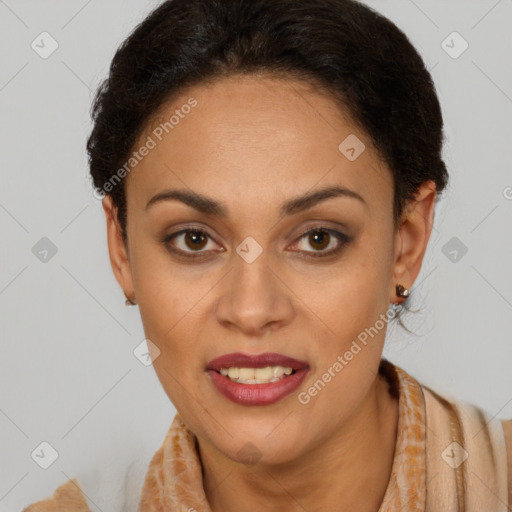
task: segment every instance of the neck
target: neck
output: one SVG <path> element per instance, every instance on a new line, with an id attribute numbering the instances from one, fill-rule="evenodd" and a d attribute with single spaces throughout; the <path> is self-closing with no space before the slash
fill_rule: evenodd
<path id="1" fill-rule="evenodd" d="M 377 512 L 383 499 L 390 478 L 396 441 L 398 417 L 398 401 L 389 394 L 387 380 L 379 373 L 361 404 L 344 426 L 332 437 L 327 439 L 313 450 L 304 454 L 285 465 L 273 466 L 259 464 L 249 467 L 215 455 L 199 441 L 204 478 L 204 487 L 212 512 L 252 512 L 256 509 L 266 510 L 270 509 L 303 512 L 307 510 L 329 510 L 369 512 Z"/>

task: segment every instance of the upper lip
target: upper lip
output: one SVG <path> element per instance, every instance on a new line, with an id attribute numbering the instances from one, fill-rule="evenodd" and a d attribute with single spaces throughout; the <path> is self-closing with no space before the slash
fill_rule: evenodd
<path id="1" fill-rule="evenodd" d="M 257 355 L 238 353 L 229 353 L 216 358 L 210 361 L 207 365 L 207 370 L 211 370 L 220 371 L 221 368 L 237 367 L 242 368 L 263 368 L 269 366 L 278 366 L 289 367 L 293 369 L 298 370 L 309 367 L 308 362 L 302 361 L 276 353 L 264 353 Z"/>

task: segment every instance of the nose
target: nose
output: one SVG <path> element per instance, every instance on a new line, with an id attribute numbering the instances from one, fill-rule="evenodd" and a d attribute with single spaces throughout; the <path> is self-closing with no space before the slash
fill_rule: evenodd
<path id="1" fill-rule="evenodd" d="M 216 305 L 216 318 L 223 326 L 232 330 L 237 330 L 248 336 L 263 336 L 266 331 L 282 328 L 291 322 L 295 313 L 292 299 L 293 295 L 277 268 L 273 268 L 269 263 L 266 252 L 264 251 L 254 261 L 248 262 L 237 254 L 233 255 L 233 268 L 222 282 L 223 289 L 220 297 Z"/>

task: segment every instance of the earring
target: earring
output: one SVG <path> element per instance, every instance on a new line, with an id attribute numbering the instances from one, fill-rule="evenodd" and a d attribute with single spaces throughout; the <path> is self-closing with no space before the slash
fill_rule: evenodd
<path id="1" fill-rule="evenodd" d="M 125 302 L 125 306 L 132 306 L 136 305 L 136 303 L 133 299 L 129 298 L 125 293 L 125 298 L 126 298 Z"/>
<path id="2" fill-rule="evenodd" d="M 404 297 L 408 297 L 409 295 L 409 290 L 400 284 L 397 284 L 396 287 L 396 292 L 397 296 Z"/>

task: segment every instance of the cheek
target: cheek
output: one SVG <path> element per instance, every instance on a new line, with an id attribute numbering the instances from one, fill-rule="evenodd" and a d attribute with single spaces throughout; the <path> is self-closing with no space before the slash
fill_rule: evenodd
<path id="1" fill-rule="evenodd" d="M 190 317 L 194 315 L 194 306 L 200 299 L 200 284 L 187 280 L 184 275 L 178 272 L 176 265 L 172 265 L 160 255 L 155 256 L 153 249 L 153 254 L 149 251 L 134 252 L 132 259 L 132 271 L 134 287 L 145 336 L 155 344 L 160 352 L 153 365 L 160 378 L 170 379 L 171 383 L 173 379 L 165 376 L 166 369 L 170 374 L 175 375 L 187 349 L 194 345 L 194 332 L 189 329 L 183 333 L 184 328 L 189 327 Z"/>
<path id="2" fill-rule="evenodd" d="M 185 269 L 173 262 L 165 250 L 153 242 L 144 244 L 140 243 L 132 253 L 131 266 L 135 294 L 137 298 L 143 322 L 147 323 L 151 331 L 161 334 L 167 332 L 199 299 L 201 295 L 201 279 L 197 279 L 192 266 Z"/>
<path id="3" fill-rule="evenodd" d="M 377 371 L 382 352 L 388 321 L 387 312 L 389 305 L 388 289 L 391 272 L 390 244 L 383 238 L 372 239 L 368 235 L 337 268 L 329 270 L 323 277 L 321 286 L 312 287 L 306 303 L 316 315 L 308 314 L 313 325 L 318 325 L 316 341 L 319 366 L 316 370 L 316 379 L 330 369 L 337 375 L 328 386 L 332 390 L 324 395 L 334 394 L 329 399 L 335 399 L 336 393 L 350 392 L 353 397 L 360 396 L 358 389 L 370 384 L 369 378 Z M 338 356 L 342 357 L 342 362 L 338 361 Z M 339 364 L 333 368 L 337 360 Z"/>
<path id="4" fill-rule="evenodd" d="M 328 268 L 322 272 L 303 273 L 302 277 L 298 277 L 297 286 L 304 301 L 328 326 L 332 326 L 332 335 L 345 338 L 350 335 L 357 334 L 357 329 L 363 329 L 378 318 L 381 312 L 386 311 L 389 304 L 388 289 L 392 269 L 388 253 L 389 247 L 374 248 L 369 241 L 365 245 L 360 244 L 357 248 L 353 248 L 339 264 Z"/>
<path id="5" fill-rule="evenodd" d="M 302 387 L 302 400 L 310 402 L 304 408 L 310 418 L 315 418 L 325 431 L 331 431 L 337 429 L 339 425 L 348 419 L 361 402 L 368 391 L 378 370 L 384 343 L 387 325 L 387 304 L 381 304 L 367 289 L 358 296 L 354 293 L 346 295 L 341 291 L 342 298 L 338 302 L 339 308 L 322 317 L 329 326 L 329 336 L 317 336 L 315 353 L 316 365 L 314 372 Z M 335 414 L 332 409 L 333 403 L 337 404 Z M 332 308 L 332 302 L 327 305 Z"/>
<path id="6" fill-rule="evenodd" d="M 183 265 L 172 262 L 170 257 L 163 251 L 153 249 L 133 253 L 132 270 L 134 278 L 134 286 L 145 335 L 150 340 L 159 348 L 160 354 L 154 363 L 155 370 L 166 383 L 164 387 L 168 392 L 180 384 L 172 378 L 178 376 L 178 381 L 186 380 L 192 387 L 203 370 L 202 365 L 205 346 L 209 340 L 209 334 L 206 329 L 210 316 L 209 304 L 219 277 L 215 271 L 207 271 L 199 265 Z"/>

